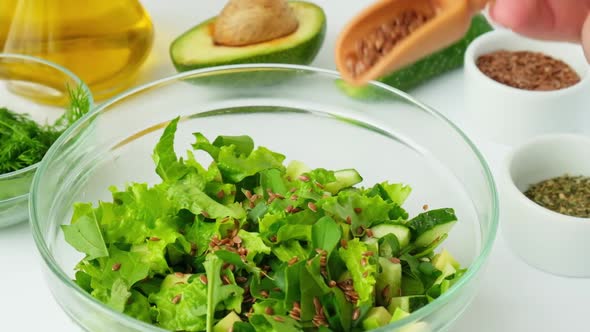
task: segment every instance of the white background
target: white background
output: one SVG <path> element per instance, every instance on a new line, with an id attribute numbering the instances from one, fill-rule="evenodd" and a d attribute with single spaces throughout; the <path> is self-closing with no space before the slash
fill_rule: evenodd
<path id="1" fill-rule="evenodd" d="M 542 331 L 590 331 L 587 321 L 590 313 L 590 281 L 586 279 L 569 279 L 546 274 L 530 267 L 515 257 L 507 247 L 500 231 L 480 288 L 479 296 L 450 331 L 459 332 Z M 54 301 L 44 282 L 39 265 L 40 261 L 27 224 L 23 224 L 0 230 L 0 314 L 0 331 L 78 331 Z M 168 46 L 175 37 L 197 23 L 217 13 L 226 1 L 214 0 L 176 0 L 172 1 L 144 0 L 143 3 L 152 16 L 156 31 L 155 47 L 137 84 L 173 74 L 174 70 L 168 56 Z M 413 95 L 455 121 L 464 110 L 462 103 L 462 71 L 458 70 L 441 77 L 413 91 Z M 365 0 L 319 0 L 315 1 L 326 10 L 329 22 L 325 44 L 313 66 L 334 69 L 333 52 L 336 35 L 346 21 L 371 1 Z M 493 170 L 497 169 L 506 152 L 506 148 L 489 143 L 478 143 Z"/>

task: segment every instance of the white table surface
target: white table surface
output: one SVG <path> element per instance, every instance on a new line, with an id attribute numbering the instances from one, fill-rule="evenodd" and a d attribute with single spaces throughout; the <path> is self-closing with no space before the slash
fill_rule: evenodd
<path id="1" fill-rule="evenodd" d="M 507 246 L 500 230 L 476 299 L 451 330 L 455 332 L 546 331 L 590 331 L 587 321 L 590 310 L 590 280 L 562 278 L 544 273 L 530 267 L 514 256 Z M 0 230 L 0 300 L 0 331 L 79 331 L 54 301 L 42 277 L 39 258 L 27 223 Z M 183 0 L 166 1 L 158 0 L 144 0 L 143 3 L 152 16 L 156 30 L 155 46 L 138 84 L 175 73 L 168 56 L 168 46 L 175 37 L 190 27 L 219 11 L 225 1 Z M 461 70 L 457 70 L 427 84 L 412 92 L 415 97 L 438 110 L 451 119 L 456 120 L 464 110 L 461 96 L 463 79 Z M 329 23 L 325 44 L 313 65 L 319 67 L 334 69 L 333 50 L 337 33 L 348 19 L 371 1 L 367 0 L 316 0 L 326 10 Z M 477 142 L 493 170 L 497 169 L 508 150 L 504 147 L 486 142 Z"/>

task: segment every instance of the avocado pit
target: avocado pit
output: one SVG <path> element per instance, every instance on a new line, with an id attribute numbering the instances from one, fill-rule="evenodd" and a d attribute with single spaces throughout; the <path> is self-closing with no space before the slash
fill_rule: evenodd
<path id="1" fill-rule="evenodd" d="M 226 46 L 245 46 L 265 42 L 289 35 L 297 30 L 299 23 L 293 10 L 287 0 L 230 0 L 224 8 L 216 20 L 213 33 L 213 40 L 215 44 Z"/>

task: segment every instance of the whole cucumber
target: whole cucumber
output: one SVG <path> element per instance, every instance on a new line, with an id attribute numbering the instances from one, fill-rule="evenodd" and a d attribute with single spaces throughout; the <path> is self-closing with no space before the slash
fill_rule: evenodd
<path id="1" fill-rule="evenodd" d="M 478 37 L 483 34 L 493 30 L 492 26 L 481 13 L 473 17 L 469 30 L 461 40 L 442 50 L 432 54 L 412 64 L 378 80 L 393 87 L 406 92 L 419 85 L 431 79 L 449 71 L 458 68 L 462 66 L 464 61 L 464 55 L 469 44 Z M 371 93 L 369 93 L 371 89 L 366 87 L 354 87 L 340 80 L 336 83 L 344 92 L 353 97 L 358 98 L 368 98 Z"/>

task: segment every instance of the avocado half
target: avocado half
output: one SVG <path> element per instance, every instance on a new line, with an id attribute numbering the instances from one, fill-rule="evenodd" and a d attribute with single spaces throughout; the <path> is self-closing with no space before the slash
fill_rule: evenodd
<path id="1" fill-rule="evenodd" d="M 175 67 L 179 72 L 202 68 L 233 64 L 260 63 L 308 64 L 313 61 L 320 49 L 324 40 L 326 28 L 326 17 L 324 11 L 316 5 L 308 2 L 294 1 L 289 3 L 298 19 L 299 25 L 296 31 L 286 36 L 269 41 L 245 46 L 230 47 L 215 44 L 212 37 L 216 17 L 210 19 L 187 31 L 172 42 L 170 49 L 170 56 Z"/>

